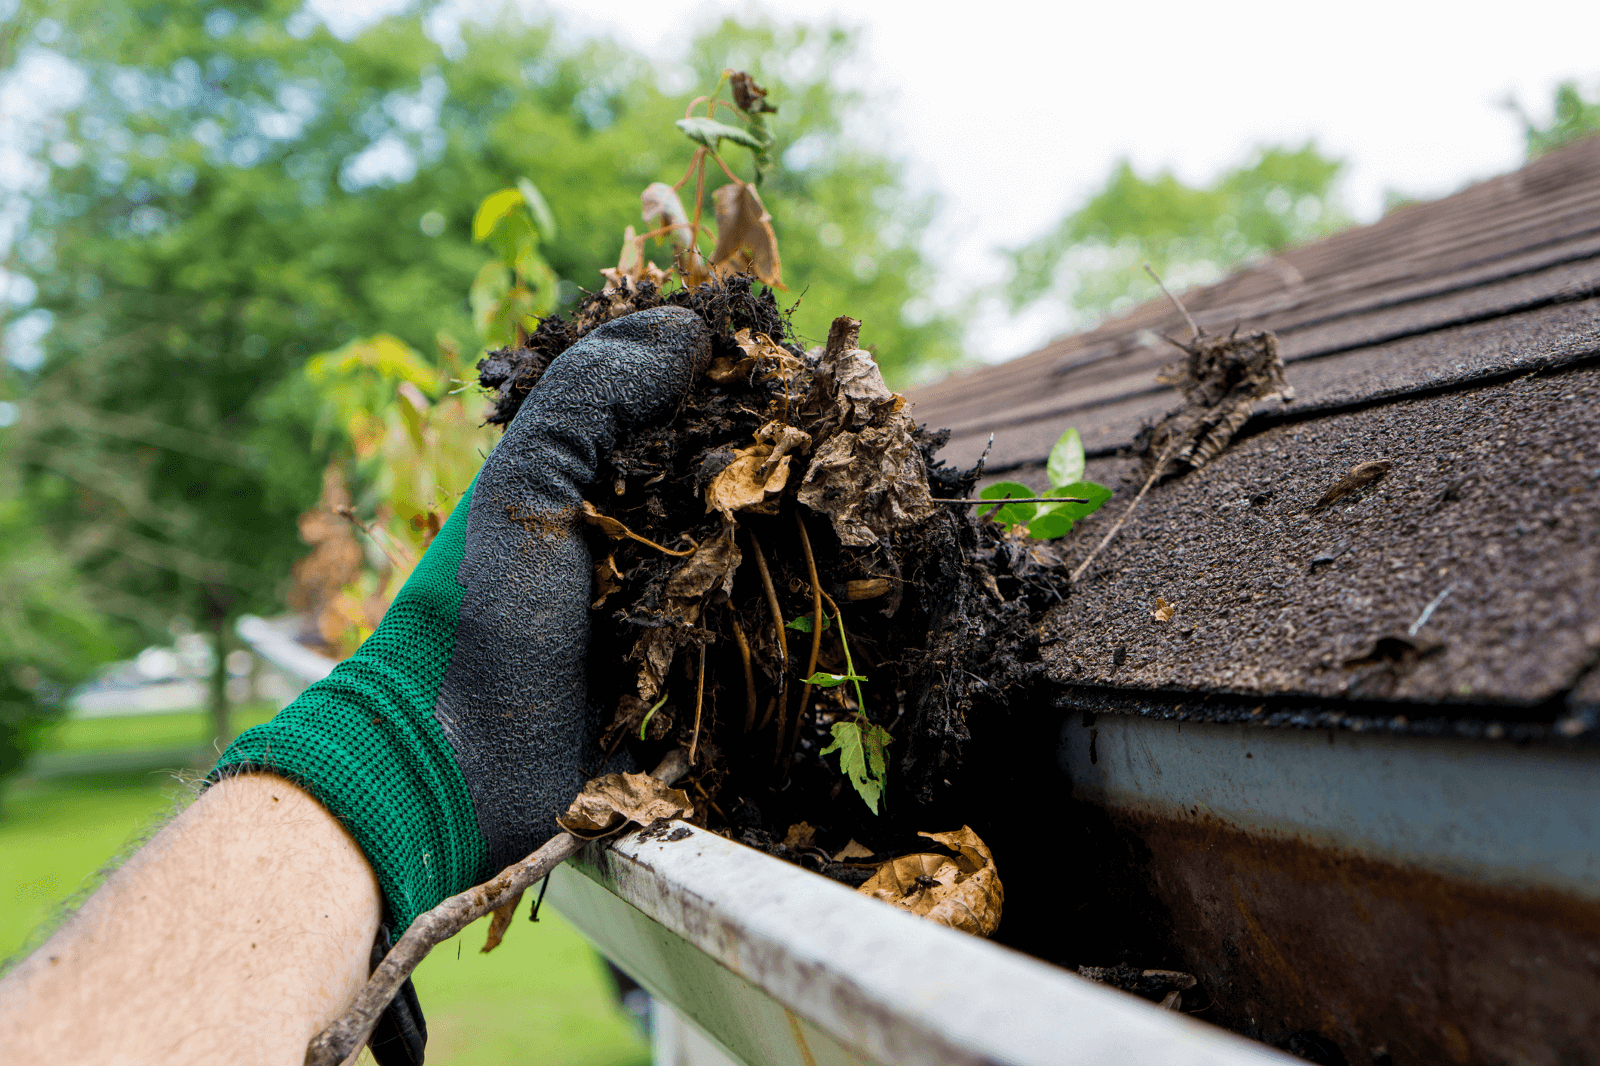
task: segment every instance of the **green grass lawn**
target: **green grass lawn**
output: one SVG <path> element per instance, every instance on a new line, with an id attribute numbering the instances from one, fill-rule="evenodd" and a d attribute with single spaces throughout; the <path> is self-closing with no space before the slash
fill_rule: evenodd
<path id="1" fill-rule="evenodd" d="M 192 710 L 160 714 L 69 720 L 56 723 L 42 740 L 39 751 L 54 753 L 75 753 L 148 748 L 174 748 L 190 745 L 199 747 L 209 741 L 208 717 L 204 712 Z M 232 729 L 239 732 L 270 719 L 276 711 L 276 705 L 264 701 L 234 707 L 232 717 Z"/>
<path id="2" fill-rule="evenodd" d="M 526 922 L 526 905 L 502 946 L 489 956 L 480 955 L 487 918 L 437 950 L 420 966 L 415 979 L 429 1027 L 428 1063 L 433 1066 L 495 1066 L 517 1064 L 560 1066 L 642 1066 L 650 1060 L 646 1045 L 617 1007 L 599 958 L 569 925 L 547 907 L 536 926 Z M 167 817 L 186 790 L 170 773 L 124 772 L 14 782 L 6 787 L 0 812 L 0 958 L 11 956 L 109 861 Z M 100 752 L 121 747 L 163 748 L 187 742 L 201 725 L 199 713 L 63 723 L 53 740 L 57 751 Z M 241 715 L 238 729 L 254 723 Z"/>

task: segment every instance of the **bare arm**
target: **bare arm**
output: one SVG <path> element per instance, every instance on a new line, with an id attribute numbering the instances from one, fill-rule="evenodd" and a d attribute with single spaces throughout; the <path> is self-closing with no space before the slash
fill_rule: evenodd
<path id="1" fill-rule="evenodd" d="M 310 1037 L 338 1016 L 364 984 L 380 915 L 379 887 L 360 849 L 334 818 L 309 795 L 279 777 L 253 773 L 214 785 L 115 873 L 72 920 L 0 983 L 0 1040 L 9 1063 L 110 1062 L 144 1063 L 219 1062 L 299 1064 Z"/>

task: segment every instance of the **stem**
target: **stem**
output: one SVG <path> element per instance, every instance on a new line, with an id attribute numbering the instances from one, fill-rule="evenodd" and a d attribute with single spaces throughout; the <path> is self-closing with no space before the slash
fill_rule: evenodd
<path id="1" fill-rule="evenodd" d="M 1201 331 L 1185 307 L 1167 288 L 1148 262 L 1143 264 L 1144 270 L 1155 280 L 1158 286 L 1181 314 L 1193 332 L 1193 339 L 1198 340 L 1201 335 Z"/>
<path id="2" fill-rule="evenodd" d="M 846 662 L 846 670 L 856 694 L 858 703 L 857 710 L 858 715 L 865 717 L 865 702 L 849 648 L 841 613 L 837 605 L 825 591 L 820 594 L 826 599 L 829 606 L 833 611 L 838 628 L 841 645 Z"/>
<path id="3" fill-rule="evenodd" d="M 812 641 L 808 666 L 805 674 L 806 680 L 796 713 L 792 734 L 786 746 L 791 757 L 797 742 L 802 720 L 808 706 L 809 696 L 812 686 L 809 680 L 815 674 L 820 651 L 820 646 L 823 627 L 823 606 L 819 578 L 807 531 L 803 519 L 797 509 L 795 515 L 813 594 L 814 607 Z"/>
<path id="4" fill-rule="evenodd" d="M 746 683 L 747 711 L 744 730 L 746 734 L 754 728 L 757 709 L 757 698 L 749 643 L 736 617 L 732 621 L 732 627 L 736 643 L 741 655 Z"/>
<path id="5" fill-rule="evenodd" d="M 706 647 L 702 644 L 700 648 L 694 725 L 689 756 L 692 766 L 697 752 L 698 739 L 701 728 L 704 688 L 706 655 Z"/>
<path id="6" fill-rule="evenodd" d="M 646 739 L 646 728 L 649 722 L 656 712 L 663 706 L 667 699 L 667 694 L 664 692 L 656 704 L 652 706 L 642 720 L 639 732 L 639 739 L 642 741 Z"/>

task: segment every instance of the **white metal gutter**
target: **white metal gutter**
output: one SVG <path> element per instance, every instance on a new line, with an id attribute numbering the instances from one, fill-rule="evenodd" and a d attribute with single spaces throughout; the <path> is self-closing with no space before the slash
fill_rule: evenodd
<path id="1" fill-rule="evenodd" d="M 719 1048 L 745 1066 L 820 1066 L 866 1063 L 894 1066 L 953 1066 L 983 1063 L 1050 1066 L 1193 1064 L 1211 1066 L 1298 1062 L 1282 1053 L 997 945 L 901 912 L 839 884 L 706 831 L 675 822 L 669 829 L 631 833 L 614 842 L 591 845 L 552 874 L 549 896 L 565 918 L 654 996 L 671 1004 Z"/>

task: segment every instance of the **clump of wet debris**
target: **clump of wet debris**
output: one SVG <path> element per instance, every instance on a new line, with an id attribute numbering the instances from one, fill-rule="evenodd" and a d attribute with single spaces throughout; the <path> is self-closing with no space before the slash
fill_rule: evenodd
<path id="1" fill-rule="evenodd" d="M 675 745 L 689 749 L 693 765 L 684 787 L 706 827 L 848 883 L 861 884 L 887 856 L 927 850 L 917 831 L 960 824 L 959 786 L 974 722 L 999 714 L 1039 670 L 1035 622 L 1066 594 L 1067 582 L 1050 545 L 1012 535 L 952 501 L 969 497 L 982 469 L 951 470 L 935 457 L 948 435 L 917 424 L 860 344 L 858 321 L 837 319 L 825 344 L 804 350 L 770 289 L 735 274 L 664 292 L 649 280 L 626 279 L 586 298 L 571 316 L 546 318 L 524 344 L 490 353 L 479 365 L 481 384 L 493 394 L 492 422 L 508 423 L 549 362 L 596 325 L 629 312 L 664 305 L 688 308 L 707 322 L 713 337 L 712 365 L 671 419 L 637 429 L 617 444 L 585 509 L 595 569 L 591 643 L 591 699 L 612 715 L 594 764 L 626 748 L 645 766 Z"/>

